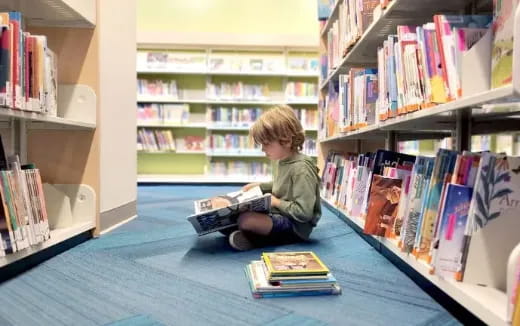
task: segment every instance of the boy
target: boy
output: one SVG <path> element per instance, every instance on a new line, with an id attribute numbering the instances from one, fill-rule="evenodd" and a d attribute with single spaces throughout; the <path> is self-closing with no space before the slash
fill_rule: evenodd
<path id="1" fill-rule="evenodd" d="M 241 214 L 238 219 L 238 230 L 230 234 L 229 243 L 234 249 L 242 251 L 266 244 L 287 243 L 308 240 L 312 230 L 316 225 L 321 216 L 321 207 L 319 187 L 320 180 L 317 167 L 311 159 L 305 155 L 300 153 L 305 138 L 303 129 L 290 106 L 280 105 L 272 108 L 261 115 L 251 128 L 250 135 L 256 143 L 262 145 L 262 150 L 273 163 L 273 181 L 269 183 L 255 183 L 244 186 L 244 190 L 259 185 L 264 193 L 271 193 L 271 214 L 265 214 L 254 212 L 246 212 Z"/>

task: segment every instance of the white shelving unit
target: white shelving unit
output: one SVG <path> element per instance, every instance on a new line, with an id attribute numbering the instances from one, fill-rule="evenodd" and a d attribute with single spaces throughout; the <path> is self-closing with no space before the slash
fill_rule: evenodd
<path id="1" fill-rule="evenodd" d="M 146 122 L 139 122 L 137 126 L 137 127 L 144 128 L 186 128 L 201 129 L 205 129 L 207 124 L 205 123 L 198 123 L 178 124 L 154 123 L 150 122 L 144 123 Z"/>
<path id="2" fill-rule="evenodd" d="M 241 100 L 237 99 L 233 100 L 228 100 L 220 99 L 222 100 L 206 99 L 181 99 L 172 97 L 168 97 L 146 96 L 138 95 L 137 100 L 138 103 L 181 103 L 192 104 L 225 105 L 262 105 L 267 106 L 272 105 L 285 104 L 292 105 L 290 104 L 305 105 L 318 105 L 318 99 L 310 100 L 306 99 L 300 100 L 274 101 L 275 100 Z"/>
<path id="3" fill-rule="evenodd" d="M 245 125 L 221 125 L 210 122 L 200 123 L 203 112 L 208 113 L 208 107 L 223 106 L 245 108 L 249 106 L 267 108 L 274 105 L 286 104 L 307 109 L 311 106 L 316 108 L 318 104 L 318 96 L 295 97 L 285 93 L 289 82 L 296 81 L 317 83 L 319 72 L 316 66 L 316 60 L 311 64 L 309 53 L 317 54 L 317 48 L 297 48 L 291 49 L 277 46 L 260 48 L 227 46 L 218 47 L 190 45 L 177 48 L 173 45 L 158 49 L 176 49 L 160 51 L 146 44 L 139 52 L 136 66 L 138 79 L 156 79 L 161 80 L 176 79 L 178 91 L 177 96 L 161 96 L 137 95 L 137 104 L 190 104 L 190 117 L 197 115 L 193 120 L 198 122 L 187 124 L 187 128 L 204 128 L 206 141 L 210 135 L 239 134 L 245 136 L 250 127 Z M 154 173 L 153 166 L 161 166 L 162 174 L 169 170 L 180 172 L 180 178 L 175 178 L 171 175 L 158 179 L 162 182 L 183 182 L 185 175 L 205 164 L 196 179 L 207 183 L 249 182 L 250 178 L 242 176 L 221 176 L 213 177 L 205 173 L 210 170 L 210 164 L 216 162 L 230 167 L 231 161 L 239 161 L 248 164 L 262 163 L 268 164 L 264 152 L 238 151 L 225 151 L 208 149 L 204 153 L 206 161 L 199 157 L 195 158 L 197 166 L 189 163 L 182 156 L 164 155 L 167 162 L 155 157 L 146 157 L 147 153 L 141 153 L 138 157 L 138 166 L 145 167 L 138 172 L 143 174 Z M 206 91 L 208 83 L 232 83 L 239 80 L 245 84 L 268 85 L 269 93 L 250 95 L 243 94 L 247 99 L 234 98 L 230 96 L 218 95 L 208 95 Z M 172 133 L 181 135 L 180 140 L 188 134 L 202 136 L 201 131 L 185 131 L 183 125 L 171 126 L 176 129 Z M 137 127 L 154 127 L 166 128 L 170 126 L 143 122 Z M 317 127 L 307 130 L 309 137 L 316 137 Z M 187 182 L 194 182 L 193 175 L 189 173 Z M 290 61 L 293 57 L 299 60 L 292 65 Z M 169 168 L 175 164 L 175 159 L 179 164 L 174 168 Z M 250 60 L 255 60 L 258 65 L 252 65 Z M 312 95 L 300 91 L 299 95 Z"/>
<path id="4" fill-rule="evenodd" d="M 59 85 L 58 96 L 58 116 L 54 117 L 39 113 L 5 108 L 0 108 L 0 120 L 8 122 L 8 128 L 12 131 L 14 145 L 11 146 L 17 154 L 24 160 L 27 155 L 27 129 L 61 129 L 91 131 L 96 130 L 96 94 L 89 86 L 79 85 Z M 43 1 L 21 0 L 0 0 L 0 11 L 20 11 L 28 26 L 79 28 L 94 28 L 96 24 L 96 0 L 49 0 Z M 71 208 L 76 201 L 72 214 L 73 222 L 69 227 L 50 229 L 50 239 L 38 245 L 24 249 L 0 258 L 0 269 L 56 245 L 81 234 L 92 230 L 96 227 L 95 200 L 95 191 L 87 185 L 55 185 L 62 188 L 63 192 L 67 194 L 71 201 Z M 49 221 L 58 217 L 49 216 Z"/>
<path id="5" fill-rule="evenodd" d="M 520 6 L 515 13 L 513 64 L 513 80 L 511 85 L 489 90 L 470 96 L 466 96 L 454 101 L 403 115 L 357 130 L 343 133 L 318 140 L 323 156 L 330 149 L 348 151 L 363 151 L 364 145 L 371 149 L 384 143 L 386 149 L 394 150 L 400 137 L 416 139 L 449 133 L 456 141 L 456 149 L 460 151 L 471 149 L 471 135 L 498 132 L 520 130 L 520 87 Z M 471 1 L 459 0 L 446 1 L 430 0 L 419 1 L 413 0 L 392 0 L 385 10 L 376 10 L 373 22 L 341 60 L 320 83 L 320 92 L 326 92 L 330 83 L 337 82 L 340 74 L 346 73 L 353 67 L 377 65 L 377 49 L 388 35 L 394 33 L 397 25 L 406 25 L 421 24 L 431 21 L 433 14 L 445 12 L 462 12 Z M 495 288 L 479 286 L 466 283 L 445 280 L 436 275 L 431 275 L 427 265 L 413 256 L 402 252 L 392 240 L 381 237 L 366 236 L 375 241 L 369 241 L 374 247 L 381 246 L 465 308 L 488 325 L 511 325 L 506 322 L 506 310 L 507 298 L 505 293 Z M 322 199 L 332 211 L 350 223 L 361 234 L 365 221 L 350 217 L 329 200 Z M 322 38 L 326 36 L 333 23 L 328 20 L 321 32 Z M 332 20 L 337 19 L 338 1 L 332 13 Z M 477 7 L 482 5 L 482 1 L 478 1 Z M 385 250 L 380 251 L 385 254 Z"/>
<path id="6" fill-rule="evenodd" d="M 50 239 L 36 246 L 32 246 L 21 251 L 16 252 L 5 256 L 0 258 L 0 268 L 4 267 L 10 264 L 58 244 L 73 237 L 95 228 L 95 221 L 89 221 L 87 222 L 81 222 L 74 225 L 70 227 L 51 230 Z"/>
<path id="7" fill-rule="evenodd" d="M 94 28 L 96 24 L 96 0 L 47 0 L 43 1 L 23 0 L 0 0 L 0 10 L 10 10 L 22 12 L 29 26 L 62 27 Z"/>
<path id="8" fill-rule="evenodd" d="M 211 71 L 169 70 L 163 70 L 141 69 L 138 68 L 137 73 L 140 74 L 162 74 L 167 75 L 171 74 L 180 75 L 195 75 L 236 76 L 265 76 L 288 77 L 312 77 L 316 78 L 320 75 L 316 72 L 288 72 L 284 71 L 270 72 L 256 72 L 252 71 L 248 72 L 242 71 Z"/>
<path id="9" fill-rule="evenodd" d="M 421 24 L 430 20 L 433 15 L 440 12 L 459 12 L 465 9 L 470 2 L 467 0 L 452 0 L 448 1 L 430 0 L 392 0 L 386 8 L 377 10 L 374 14 L 374 20 L 362 36 L 349 50 L 347 54 L 335 68 L 329 70 L 327 77 L 319 84 L 322 90 L 326 88 L 331 80 L 337 80 L 339 75 L 348 71 L 351 67 L 373 65 L 377 64 L 377 49 L 383 42 L 390 33 L 395 33 L 397 25 L 408 25 Z M 332 25 L 332 20 L 337 19 L 337 9 L 339 1 L 336 1 L 336 5 L 333 12 L 336 16 L 333 16 L 331 22 L 328 21 L 321 33 L 322 37 L 325 35 Z"/>
<path id="10" fill-rule="evenodd" d="M 486 323 L 490 325 L 500 325 L 507 326 L 506 319 L 506 308 L 507 298 L 505 293 L 492 288 L 485 287 L 458 282 L 445 280 L 435 275 L 430 275 L 428 266 L 421 261 L 416 259 L 413 255 L 401 252 L 396 243 L 390 239 L 374 236 L 369 236 L 383 245 L 395 255 L 429 281 L 462 305 Z M 357 227 L 356 231 L 362 233 L 364 225 L 364 221 L 360 219 L 350 217 L 333 203 L 322 197 L 322 201 L 335 210 L 341 217 L 350 221 Z"/>

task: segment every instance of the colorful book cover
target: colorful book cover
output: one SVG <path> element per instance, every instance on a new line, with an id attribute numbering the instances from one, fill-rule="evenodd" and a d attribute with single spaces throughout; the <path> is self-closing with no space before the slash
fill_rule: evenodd
<path id="1" fill-rule="evenodd" d="M 448 90 L 450 99 L 455 99 L 460 97 L 462 93 L 458 76 L 457 71 L 455 55 L 455 39 L 453 36 L 453 29 L 466 27 L 477 28 L 486 28 L 490 27 L 492 20 L 492 16 L 484 15 L 435 15 L 434 19 L 439 47 L 443 73 L 443 77 Z"/>
<path id="2" fill-rule="evenodd" d="M 421 259 L 428 260 L 428 258 L 434 234 L 439 206 L 442 198 L 442 191 L 447 179 L 446 178 L 446 174 L 452 175 L 457 155 L 458 152 L 444 149 L 440 149 L 437 154 L 431 180 L 428 188 L 425 202 L 421 213 L 421 217 L 418 230 L 417 230 L 415 246 L 414 250 L 416 255 Z"/>
<path id="3" fill-rule="evenodd" d="M 402 183 L 402 179 L 389 178 L 375 174 L 372 179 L 372 183 L 368 199 L 367 212 L 364 228 L 364 233 L 381 236 L 388 236 L 391 234 L 398 207 L 400 196 Z"/>
<path id="4" fill-rule="evenodd" d="M 269 277 L 275 276 L 292 275 L 327 275 L 330 271 L 323 263 L 313 251 L 302 251 L 300 252 L 266 252 L 262 253 L 262 257 L 268 270 Z"/>
<path id="5" fill-rule="evenodd" d="M 514 20 L 517 7 L 520 1 L 518 0 L 494 0 L 493 31 L 493 42 L 491 71 L 491 87 L 495 88 L 512 83 L 513 40 L 514 32 Z"/>
<path id="6" fill-rule="evenodd" d="M 401 242 L 402 244 L 401 249 L 406 252 L 411 252 L 414 246 L 416 236 L 420 223 L 420 219 L 423 206 L 427 193 L 434 165 L 434 158 L 418 157 L 418 160 L 416 164 L 416 170 L 415 175 L 411 181 L 410 200 L 405 217 L 405 222 L 403 225 L 403 229 L 401 237 Z"/>
<path id="7" fill-rule="evenodd" d="M 453 279 L 458 269 L 459 259 L 462 253 L 464 242 L 464 232 L 467 221 L 468 213 L 472 195 L 472 188 L 466 186 L 451 184 L 447 185 L 444 208 L 441 215 L 438 246 L 435 258 L 435 274 L 447 279 Z"/>
<path id="8" fill-rule="evenodd" d="M 443 103 L 447 102 L 447 89 L 443 77 L 442 65 L 438 41 L 434 23 L 430 23 L 423 25 L 427 67 L 429 78 L 429 82 L 431 89 L 431 94 L 430 101 L 434 103 Z"/>
<path id="9" fill-rule="evenodd" d="M 466 231 L 465 249 L 461 264 L 461 273 L 457 279 L 464 278 L 464 282 L 489 286 L 501 289 L 506 289 L 506 271 L 507 261 L 512 250 L 520 241 L 520 184 L 520 157 L 510 157 L 497 155 L 485 152 L 481 157 L 479 170 L 470 209 Z"/>

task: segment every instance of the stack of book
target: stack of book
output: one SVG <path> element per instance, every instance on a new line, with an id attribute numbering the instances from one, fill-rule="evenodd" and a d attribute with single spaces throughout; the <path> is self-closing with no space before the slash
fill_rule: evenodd
<path id="1" fill-rule="evenodd" d="M 262 253 L 262 259 L 253 261 L 246 266 L 245 270 L 251 289 L 254 298 L 277 297 L 302 296 L 341 294 L 341 288 L 334 277 L 329 270 L 313 252 L 308 251 L 304 252 L 284 252 Z"/>

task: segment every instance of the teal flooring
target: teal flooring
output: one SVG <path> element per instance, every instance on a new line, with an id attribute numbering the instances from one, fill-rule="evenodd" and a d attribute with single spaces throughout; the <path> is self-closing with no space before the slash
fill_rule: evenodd
<path id="1" fill-rule="evenodd" d="M 363 240 L 342 221 L 324 208 L 324 216 L 313 233 L 311 242 L 242 252 L 232 251 L 223 236 L 215 233 L 198 238 L 185 217 L 193 212 L 193 200 L 230 191 L 237 188 L 226 186 L 141 186 L 138 190 L 138 211 L 139 217 L 110 233 L 77 246 L 0 285 L 0 325 L 109 325 L 114 326 L 139 325 L 366 325 L 374 326 L 405 325 L 460 325 L 451 315 L 401 272 Z M 343 289 L 342 295 L 332 296 L 252 299 L 243 268 L 250 260 L 258 259 L 262 250 L 314 250 L 331 269 Z"/>

